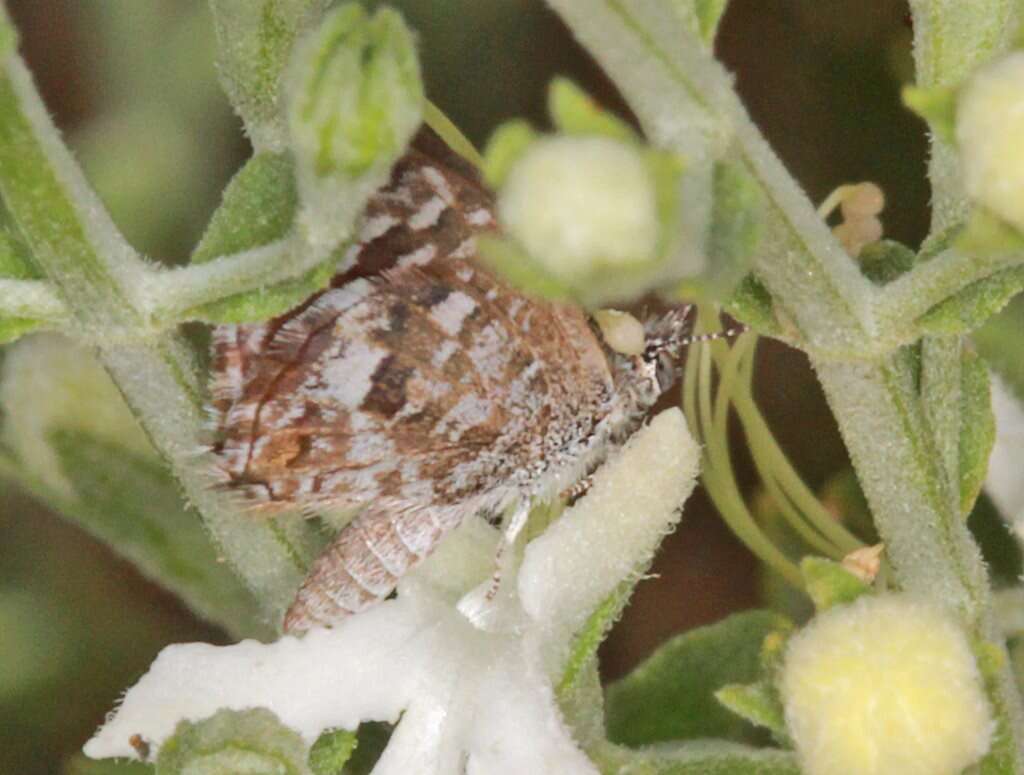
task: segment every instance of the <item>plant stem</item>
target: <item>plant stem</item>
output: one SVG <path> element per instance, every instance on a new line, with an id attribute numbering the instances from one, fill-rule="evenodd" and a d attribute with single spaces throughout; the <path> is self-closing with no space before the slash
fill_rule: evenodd
<path id="1" fill-rule="evenodd" d="M 674 13 L 671 4 L 657 0 L 548 0 L 615 81 L 652 140 L 684 153 L 724 153 L 737 158 L 760 184 L 769 203 L 766 236 L 761 242 L 755 272 L 771 293 L 775 304 L 798 330 L 836 416 L 900 584 L 905 589 L 942 605 L 957 607 L 972 631 L 990 643 L 1002 644 L 991 612 L 991 596 L 984 564 L 949 491 L 950 439 L 960 431 L 947 383 L 932 381 L 937 390 L 923 404 L 906 353 L 891 351 L 913 337 L 893 327 L 896 295 L 887 297 L 889 316 L 875 317 L 876 292 L 840 248 L 748 118 L 723 71 Z M 1014 32 L 1010 0 L 914 0 L 915 28 L 932 41 L 926 51 L 917 46 L 918 62 L 927 83 L 944 83 L 956 77 L 947 63 L 970 69 Z M 1020 698 L 1007 668 L 988 689 L 998 718 L 1000 755 L 1016 771 L 1024 771 Z M 939 148 L 930 165 L 939 203 L 932 225 L 947 226 L 961 216 L 957 176 L 947 152 Z M 952 255 L 930 268 L 929 263 L 910 273 L 899 290 L 909 298 L 915 287 L 938 294 L 963 280 L 969 263 Z M 930 346 L 928 371 L 936 375 L 956 351 L 948 342 Z M 704 146 L 692 138 L 695 131 L 703 134 Z"/>
<path id="2" fill-rule="evenodd" d="M 873 333 L 871 302 L 873 287 L 833 237 L 809 201 L 764 140 L 731 87 L 731 79 L 668 3 L 660 0 L 548 0 L 551 5 L 614 80 L 653 142 L 681 153 L 690 162 L 706 156 L 735 158 L 762 188 L 767 207 L 765 231 L 754 270 L 809 348 L 829 353 L 860 347 Z"/>
<path id="3" fill-rule="evenodd" d="M 911 339 L 893 344 L 906 343 L 915 339 L 914 322 L 931 308 L 961 291 L 971 284 L 1004 270 L 1024 264 L 1024 254 L 1019 253 L 990 256 L 967 255 L 955 249 L 948 249 L 915 267 L 880 290 L 875 299 L 875 318 L 880 331 L 904 332 Z"/>
<path id="4" fill-rule="evenodd" d="M 60 326 L 68 322 L 69 317 L 66 307 L 48 282 L 35 280 L 15 280 L 0 278 L 0 315 L 7 317 L 21 317 L 47 321 L 55 326 Z"/>
<path id="5" fill-rule="evenodd" d="M 60 140 L 21 60 L 12 54 L 0 69 L 0 191 L 8 208 L 32 248 L 34 256 L 82 333 L 99 344 L 99 355 L 160 454 L 170 463 L 190 502 L 197 507 L 221 552 L 263 604 L 275 625 L 299 582 L 318 542 L 311 528 L 297 521 L 286 531 L 273 523 L 246 518 L 228 496 L 212 488 L 206 461 L 198 453 L 204 425 L 203 392 L 189 348 L 173 334 L 125 344 L 131 338 L 119 335 L 144 329 L 147 310 L 139 304 L 138 291 L 150 270 L 121 237 Z"/>

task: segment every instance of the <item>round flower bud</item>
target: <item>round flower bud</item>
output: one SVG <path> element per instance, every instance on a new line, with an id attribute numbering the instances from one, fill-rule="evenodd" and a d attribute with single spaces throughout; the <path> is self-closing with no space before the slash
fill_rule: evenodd
<path id="1" fill-rule="evenodd" d="M 962 158 L 964 179 L 968 194 L 979 203 L 1015 227 L 1024 230 L 1024 51 L 1017 51 L 979 70 L 967 83 L 960 97 L 956 117 L 956 136 Z"/>
<path id="2" fill-rule="evenodd" d="M 977 666 L 963 631 L 947 613 L 900 595 L 862 597 L 852 604 L 830 610 L 814 619 L 788 646 L 780 684 L 787 724 L 802 761 L 803 770 L 811 775 L 837 775 L 856 772 L 862 775 L 931 775 L 960 772 L 988 750 L 993 724 Z"/>
<path id="3" fill-rule="evenodd" d="M 536 141 L 521 156 L 509 172 L 498 202 L 499 216 L 511 235 L 555 277 L 570 282 L 584 278 L 601 267 L 635 265 L 650 261 L 655 255 L 660 231 L 655 184 L 639 151 L 628 143 L 601 136 L 559 136 Z"/>

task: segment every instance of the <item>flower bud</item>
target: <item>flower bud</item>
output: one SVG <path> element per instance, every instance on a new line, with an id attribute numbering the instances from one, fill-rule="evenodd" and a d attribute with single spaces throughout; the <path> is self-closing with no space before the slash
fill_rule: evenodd
<path id="1" fill-rule="evenodd" d="M 979 759 L 989 747 L 993 724 L 977 665 L 963 630 L 948 613 L 900 595 L 864 596 L 847 606 L 833 608 L 815 619 L 789 642 L 780 684 L 788 727 L 802 761 L 802 770 L 810 775 L 836 775 L 855 772 L 864 775 L 930 775 L 959 772 Z"/>
<path id="2" fill-rule="evenodd" d="M 396 12 L 382 8 L 371 18 L 356 4 L 347 4 L 330 13 L 316 31 L 299 46 L 289 76 L 291 96 L 287 115 L 303 208 L 299 219 L 311 244 L 330 248 L 347 237 L 368 196 L 385 182 L 389 169 L 404 149 L 421 122 L 424 96 L 412 34 Z"/>
<path id="3" fill-rule="evenodd" d="M 968 195 L 1019 230 L 1024 230 L 1024 102 L 1024 51 L 1016 51 L 979 70 L 962 89 L 956 115 L 956 138 L 961 153 L 965 183 Z"/>
<path id="4" fill-rule="evenodd" d="M 279 151 L 284 148 L 286 132 L 283 125 L 280 95 L 282 78 L 296 38 L 316 24 L 330 0 L 211 0 L 210 4 L 218 46 L 217 68 L 220 81 L 234 108 L 243 120 L 248 135 L 257 151 Z"/>
<path id="5" fill-rule="evenodd" d="M 499 199 L 499 216 L 511 235 L 556 278 L 569 283 L 580 281 L 606 267 L 628 268 L 653 260 L 660 238 L 656 186 L 637 147 L 604 136 L 558 136 L 535 141 L 511 169 Z"/>

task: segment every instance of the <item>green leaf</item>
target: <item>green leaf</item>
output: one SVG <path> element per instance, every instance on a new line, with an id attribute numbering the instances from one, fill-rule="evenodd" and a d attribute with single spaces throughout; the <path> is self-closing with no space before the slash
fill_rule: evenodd
<path id="1" fill-rule="evenodd" d="M 1021 331 L 1024 331 L 1024 296 L 1018 296 L 1013 302 L 973 333 L 972 338 L 976 347 L 992 368 L 1007 384 L 1019 400 L 1024 401 L 1024 346 L 1021 339 Z"/>
<path id="2" fill-rule="evenodd" d="M 799 775 L 800 769 L 795 755 L 790 752 L 767 748 L 755 748 L 719 740 L 703 740 L 673 744 L 669 743 L 638 751 L 608 745 L 597 750 L 587 750 L 604 775 L 701 775 Z"/>
<path id="3" fill-rule="evenodd" d="M 611 113 L 603 109 L 585 92 L 569 79 L 557 76 L 550 84 L 548 92 L 548 110 L 555 128 L 559 131 L 568 134 L 608 136 L 621 141 L 634 142 L 638 140 L 636 133 L 629 125 Z"/>
<path id="4" fill-rule="evenodd" d="M 37 266 L 32 256 L 30 249 L 14 225 L 3 225 L 5 218 L 0 204 L 0 277 L 15 279 L 42 279 L 44 275 Z"/>
<path id="5" fill-rule="evenodd" d="M 956 334 L 970 332 L 979 327 L 999 311 L 1024 288 L 1024 267 L 1013 267 L 972 283 L 950 298 L 933 307 L 918 319 L 918 325 L 923 332 L 934 334 Z"/>
<path id="6" fill-rule="evenodd" d="M 635 584 L 635 580 L 630 580 L 620 585 L 590 616 L 580 631 L 575 636 L 556 692 L 560 698 L 574 688 L 584 668 L 596 658 L 597 650 L 616 620 L 620 617 Z"/>
<path id="7" fill-rule="evenodd" d="M 729 299 L 724 306 L 729 314 L 755 331 L 766 336 L 779 335 L 782 331 L 782 327 L 776 318 L 772 298 L 766 287 L 751 273 L 742 279 Z"/>
<path id="8" fill-rule="evenodd" d="M 284 154 L 258 153 L 250 159 L 231 181 L 224 192 L 221 205 L 214 214 L 200 243 L 191 257 L 191 262 L 197 264 L 209 262 L 219 256 L 239 252 L 275 241 L 286 236 L 292 226 L 298 201 L 294 178 L 294 168 L 290 157 Z"/>
<path id="9" fill-rule="evenodd" d="M 714 697 L 732 712 L 751 723 L 769 730 L 779 738 L 785 738 L 787 734 L 785 726 L 784 711 L 777 694 L 769 684 L 762 680 L 751 684 L 730 684 L 717 691 Z"/>
<path id="10" fill-rule="evenodd" d="M 312 747 L 309 756 L 309 767 L 314 775 L 341 775 L 344 767 L 352 756 L 358 745 L 358 737 L 356 732 L 340 729 L 336 729 L 322 733 Z"/>
<path id="11" fill-rule="evenodd" d="M 822 557 L 806 556 L 799 565 L 805 581 L 805 590 L 812 599 L 816 609 L 819 613 L 837 605 L 842 605 L 853 601 L 870 590 L 870 586 L 838 563 Z"/>
<path id="12" fill-rule="evenodd" d="M 719 24 L 728 4 L 728 0 L 695 0 L 695 8 L 701 37 L 709 44 L 713 43 Z"/>
<path id="13" fill-rule="evenodd" d="M 183 721 L 178 724 L 174 734 L 161 747 L 156 766 L 156 775 L 191 775 L 196 772 L 205 775 L 313 775 L 306 763 L 308 750 L 300 735 L 281 724 L 271 711 L 257 708 L 243 711 L 221 710 L 207 719 L 194 723 Z"/>
<path id="14" fill-rule="evenodd" d="M 517 119 L 502 124 L 493 132 L 485 148 L 483 170 L 485 180 L 490 187 L 496 190 L 503 184 L 510 170 L 529 145 L 537 139 L 537 133 L 525 120 Z"/>
<path id="15" fill-rule="evenodd" d="M 741 737 L 749 732 L 749 727 L 722 707 L 714 697 L 714 692 L 728 684 L 753 682 L 759 677 L 761 643 L 769 633 L 785 624 L 785 620 L 772 612 L 751 611 L 734 615 L 710 626 L 699 628 L 675 637 L 660 647 L 629 675 L 608 687 L 606 697 L 606 720 L 609 740 L 631 746 L 641 746 L 663 741 L 710 737 Z"/>
<path id="16" fill-rule="evenodd" d="M 211 0 L 218 45 L 217 62 L 221 83 L 235 109 L 243 119 L 248 133 L 258 151 L 268 149 L 281 150 L 285 146 L 286 136 L 281 107 L 282 79 L 296 39 L 317 22 L 330 4 L 330 0 Z"/>
<path id="17" fill-rule="evenodd" d="M 996 426 L 992 408 L 988 369 L 986 363 L 975 353 L 964 348 L 961 369 L 961 427 L 959 439 L 959 461 L 960 477 L 959 482 L 961 511 L 965 516 L 970 513 L 985 481 L 990 455 L 995 442 Z"/>
<path id="18" fill-rule="evenodd" d="M 76 430 L 54 430 L 49 436 L 63 473 L 71 482 L 75 500 L 69 503 L 58 501 L 57 505 L 64 514 L 133 562 L 145 574 L 176 594 L 191 608 L 203 617 L 226 626 L 232 632 L 242 635 L 265 635 L 269 632 L 262 623 L 255 602 L 225 564 L 218 561 L 219 554 L 196 515 L 186 511 L 176 484 L 162 464 L 154 458 L 145 458 L 113 443 Z"/>
<path id="19" fill-rule="evenodd" d="M 727 298 L 739 290 L 739 286 L 748 273 L 763 230 L 765 200 L 761 188 L 741 164 L 734 162 L 718 162 L 714 165 L 713 182 L 714 202 L 710 234 L 707 248 L 710 264 L 706 281 L 713 299 Z"/>
<path id="20" fill-rule="evenodd" d="M 261 153 L 251 158 L 235 176 L 225 190 L 222 201 L 192 257 L 192 263 L 202 264 L 221 256 L 249 250 L 287 237 L 292 228 L 298 201 L 292 160 L 285 154 Z M 233 295 L 184 313 L 190 318 L 219 323 L 235 323 L 262 320 L 284 312 L 300 303 L 326 284 L 334 272 L 337 258 L 333 257 L 302 277 L 269 287 Z"/>
<path id="21" fill-rule="evenodd" d="M 891 240 L 882 240 L 864 246 L 857 258 L 864 275 L 878 285 L 885 285 L 910 270 L 918 260 L 913 250 L 901 243 Z"/>
<path id="22" fill-rule="evenodd" d="M 904 86 L 902 93 L 904 105 L 928 123 L 932 131 L 948 144 L 955 144 L 955 127 L 957 96 L 958 90 L 951 87 L 932 87 Z"/>
<path id="23" fill-rule="evenodd" d="M 29 248 L 13 223 L 5 225 L 5 221 L 9 220 L 0 202 L 0 278 L 22 280 L 43 279 L 43 274 L 34 261 Z M 30 332 L 43 326 L 45 321 L 22 317 L 0 317 L 0 344 L 11 342 Z"/>

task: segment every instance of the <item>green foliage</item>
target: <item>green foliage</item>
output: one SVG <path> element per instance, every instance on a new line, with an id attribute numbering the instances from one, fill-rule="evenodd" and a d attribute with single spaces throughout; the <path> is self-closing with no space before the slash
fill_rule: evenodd
<path id="1" fill-rule="evenodd" d="M 997 313 L 1024 288 L 1024 267 L 1012 267 L 972 283 L 956 294 L 928 310 L 918 321 L 919 330 L 932 334 L 947 334 L 968 333 L 984 324 L 989 318 Z"/>
<path id="2" fill-rule="evenodd" d="M 762 190 L 742 165 L 728 161 L 715 163 L 713 174 L 713 212 L 707 250 L 710 261 L 705 282 L 713 299 L 727 299 L 741 292 L 740 285 L 748 275 L 752 261 L 762 235 L 765 203 Z"/>
<path id="3" fill-rule="evenodd" d="M 985 481 L 989 458 L 995 441 L 996 425 L 992 409 L 988 369 L 983 359 L 969 350 L 964 350 L 961 362 L 961 385 L 960 389 L 961 411 L 961 428 L 959 438 L 959 487 L 961 512 L 966 516 L 970 513 Z"/>
<path id="4" fill-rule="evenodd" d="M 581 630 L 574 637 L 561 679 L 556 689 L 560 697 L 575 687 L 586 666 L 596 660 L 598 648 L 615 622 L 620 617 L 635 584 L 632 580 L 624 583 L 601 604 L 591 615 Z"/>
<path id="5" fill-rule="evenodd" d="M 930 128 L 944 141 L 951 144 L 955 141 L 955 121 L 958 90 L 950 87 L 931 87 L 905 86 L 902 92 L 902 98 L 905 105 L 928 123 Z"/>
<path id="6" fill-rule="evenodd" d="M 814 603 L 816 609 L 819 613 L 835 606 L 849 603 L 871 590 L 870 586 L 838 563 L 821 557 L 807 556 L 800 563 L 801 571 L 805 581 L 805 590 Z"/>
<path id="7" fill-rule="evenodd" d="M 28 246 L 0 202 L 0 279 L 26 280 L 41 279 L 43 275 L 33 259 Z M 0 313 L 0 344 L 13 341 L 43 325 L 43 321 L 19 316 L 6 316 Z"/>
<path id="8" fill-rule="evenodd" d="M 488 185 L 496 189 L 500 187 L 506 179 L 511 168 L 526 149 L 538 136 L 535 130 L 524 120 L 519 119 L 506 122 L 499 126 L 490 137 L 484 152 L 484 178 Z"/>
<path id="9" fill-rule="evenodd" d="M 289 237 L 297 208 L 297 197 L 292 160 L 284 154 L 261 153 L 252 157 L 233 179 L 224 192 L 222 204 L 214 214 L 203 238 L 192 256 L 193 264 L 206 263 L 218 257 L 262 246 Z M 187 312 L 188 317 L 215 323 L 238 323 L 262 320 L 287 311 L 324 286 L 333 274 L 337 258 L 333 256 L 318 267 L 297 278 L 268 287 L 232 295 Z"/>
<path id="10" fill-rule="evenodd" d="M 768 336 L 777 335 L 782 332 L 782 328 L 776 317 L 772 298 L 770 292 L 754 274 L 748 274 L 740 281 L 732 295 L 725 304 L 725 308 L 728 313 L 758 333 Z"/>
<path id="11" fill-rule="evenodd" d="M 858 256 L 858 261 L 865 276 L 878 285 L 884 285 L 901 276 L 912 269 L 917 260 L 915 253 L 909 248 L 898 242 L 891 240 L 880 240 L 864 247 Z"/>
<path id="12" fill-rule="evenodd" d="M 211 0 L 218 45 L 218 67 L 222 86 L 242 119 L 257 150 L 281 149 L 285 142 L 285 131 L 282 119 L 282 80 L 296 39 L 316 22 L 329 5 L 329 0 Z"/>
<path id="13" fill-rule="evenodd" d="M 156 764 L 156 775 L 188 775 L 199 771 L 207 775 L 236 775 L 241 772 L 257 775 L 314 775 L 307 764 L 307 747 L 299 735 L 281 724 L 273 713 L 264 709 L 251 709 L 243 711 L 221 710 L 207 719 L 194 723 L 184 721 L 179 723 L 174 734 L 161 747 Z"/>
<path id="14" fill-rule="evenodd" d="M 589 95 L 567 78 L 559 77 L 552 80 L 548 92 L 548 111 L 556 130 L 568 134 L 606 136 L 623 141 L 634 142 L 638 139 L 631 127 L 613 114 L 600 108 Z"/>
<path id="15" fill-rule="evenodd" d="M 780 739 L 786 736 L 784 713 L 776 691 L 766 681 L 758 681 L 750 684 L 730 684 L 715 692 L 716 699 L 732 712 L 750 723 L 767 729 Z"/>
<path id="16" fill-rule="evenodd" d="M 196 516 L 186 511 L 177 487 L 166 468 L 153 458 L 144 458 L 117 444 L 75 430 L 54 430 L 50 437 L 62 470 L 71 482 L 76 499 L 63 510 L 72 519 L 131 559 L 145 573 L 175 593 L 198 613 L 240 634 L 264 634 L 254 600 L 224 563 L 218 561 L 218 552 Z"/>
<path id="17" fill-rule="evenodd" d="M 316 741 L 309 752 L 309 767 L 314 775 L 342 775 L 345 766 L 358 746 L 358 738 L 357 733 L 342 729 L 338 729 L 323 733 Z"/>
<path id="18" fill-rule="evenodd" d="M 606 695 L 606 722 L 609 740 L 631 746 L 640 746 L 665 741 L 708 737 L 741 738 L 749 734 L 749 727 L 718 704 L 713 693 L 727 684 L 746 683 L 756 680 L 760 672 L 760 651 L 762 639 L 785 622 L 778 615 L 763 611 L 751 611 L 731 616 L 715 624 L 690 631 L 667 641 L 629 675 L 609 686 Z"/>
<path id="19" fill-rule="evenodd" d="M 609 747 L 593 756 L 603 775 L 720 775 L 801 775 L 795 755 L 790 752 L 767 748 L 757 748 L 716 740 L 703 740 L 661 744 L 642 751 L 636 751 Z"/>

